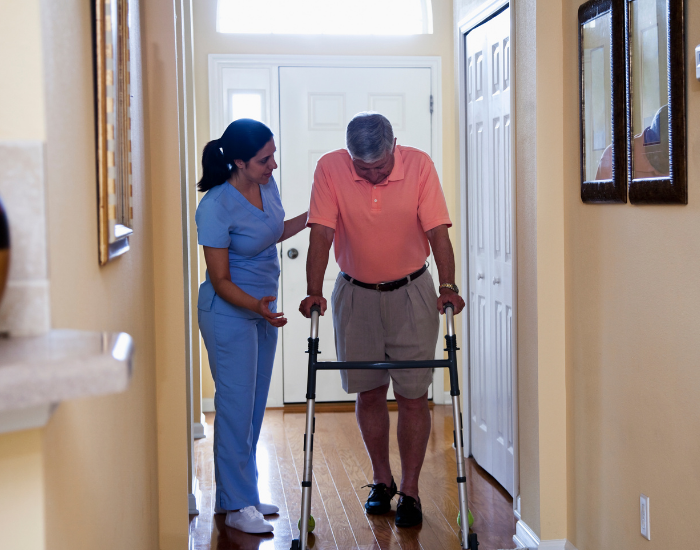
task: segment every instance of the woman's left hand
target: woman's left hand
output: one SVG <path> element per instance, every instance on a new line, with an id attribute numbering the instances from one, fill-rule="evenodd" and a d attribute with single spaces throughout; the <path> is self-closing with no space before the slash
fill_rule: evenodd
<path id="1" fill-rule="evenodd" d="M 257 312 L 273 326 L 280 327 L 286 325 L 287 321 L 283 312 L 274 313 L 269 310 L 269 303 L 276 300 L 276 297 L 272 296 L 268 296 L 260 299 L 258 302 Z"/>

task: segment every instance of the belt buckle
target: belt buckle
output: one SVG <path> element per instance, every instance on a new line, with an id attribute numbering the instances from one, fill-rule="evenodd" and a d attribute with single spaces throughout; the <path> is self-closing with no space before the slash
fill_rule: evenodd
<path id="1" fill-rule="evenodd" d="M 381 291 L 381 283 L 377 283 L 379 284 L 375 284 L 375 290 L 377 291 Z"/>

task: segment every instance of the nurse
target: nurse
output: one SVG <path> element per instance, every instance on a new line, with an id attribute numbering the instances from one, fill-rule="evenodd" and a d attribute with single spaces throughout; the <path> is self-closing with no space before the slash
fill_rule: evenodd
<path id="1" fill-rule="evenodd" d="M 285 221 L 279 191 L 272 174 L 277 165 L 274 159 L 275 145 L 272 132 L 262 123 L 249 119 L 239 119 L 230 124 L 222 136 L 206 145 L 202 156 L 203 176 L 198 185 L 199 191 L 206 192 L 196 211 L 198 242 L 203 246 L 207 269 L 206 280 L 200 286 L 198 302 L 199 325 L 208 354 L 216 390 L 215 401 L 214 455 L 216 486 L 216 513 L 226 512 L 226 524 L 248 533 L 272 532 L 273 526 L 262 516 L 279 512 L 274 504 L 260 503 L 257 484 L 256 449 L 267 399 L 277 341 L 277 330 L 288 322 L 282 312 L 277 312 L 278 281 L 280 272 L 276 243 L 291 237 L 305 228 L 307 213 Z"/>

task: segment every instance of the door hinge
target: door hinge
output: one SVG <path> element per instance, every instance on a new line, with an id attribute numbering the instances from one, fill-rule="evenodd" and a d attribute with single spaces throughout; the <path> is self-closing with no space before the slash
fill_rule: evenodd
<path id="1" fill-rule="evenodd" d="M 434 99 L 432 93 L 430 96 L 430 114 L 432 115 L 434 111 Z"/>

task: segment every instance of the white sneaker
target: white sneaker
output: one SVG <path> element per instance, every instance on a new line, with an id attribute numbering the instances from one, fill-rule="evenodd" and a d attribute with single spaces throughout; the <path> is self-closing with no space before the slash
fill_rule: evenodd
<path id="1" fill-rule="evenodd" d="M 263 533 L 272 532 L 274 529 L 273 525 L 265 520 L 260 512 L 258 512 L 254 506 L 249 506 L 237 512 L 231 511 L 227 512 L 225 523 L 228 526 L 247 533 Z"/>
<path id="2" fill-rule="evenodd" d="M 261 503 L 255 507 L 261 514 L 266 515 L 271 515 L 279 513 L 279 508 L 277 505 Z M 215 505 L 215 509 L 214 513 L 218 515 L 219 514 L 224 514 L 228 511 L 222 508 L 217 505 Z"/>
<path id="3" fill-rule="evenodd" d="M 277 514 L 279 511 L 279 507 L 273 504 L 261 503 L 254 507 L 258 510 L 257 511 L 264 515 L 268 515 Z"/>

